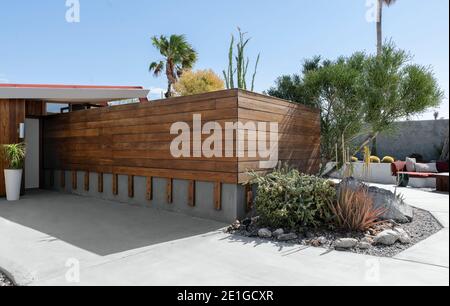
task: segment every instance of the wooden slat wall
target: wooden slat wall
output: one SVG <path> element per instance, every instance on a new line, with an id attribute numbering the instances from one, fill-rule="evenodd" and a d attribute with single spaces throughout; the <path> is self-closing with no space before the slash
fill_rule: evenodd
<path id="1" fill-rule="evenodd" d="M 170 128 L 173 123 L 182 121 L 192 125 L 193 114 L 201 114 L 203 123 L 210 121 L 235 121 L 237 117 L 237 91 L 223 91 L 197 96 L 176 98 L 169 100 L 102 108 L 48 116 L 44 120 L 44 169 L 60 169 L 108 173 L 149 177 L 156 177 L 228 182 L 237 183 L 237 158 L 173 158 L 170 152 L 170 143 L 177 135 L 170 135 Z"/>
<path id="2" fill-rule="evenodd" d="M 278 137 L 279 147 L 278 160 L 283 163 L 287 163 L 305 173 L 314 174 L 318 172 L 320 167 L 320 112 L 316 109 L 275 98 L 244 91 L 239 91 L 238 95 L 239 107 L 238 113 L 239 121 L 245 123 L 249 121 L 260 122 L 278 122 Z M 260 162 L 268 159 L 243 157 L 238 159 L 238 182 L 245 182 L 250 178 L 247 174 L 248 170 L 252 170 L 258 172 L 266 172 L 271 169 L 260 169 Z M 266 138 L 269 141 L 270 134 L 268 131 Z M 266 128 L 269 129 L 268 123 Z"/>
<path id="3" fill-rule="evenodd" d="M 170 143 L 177 135 L 170 135 L 170 128 L 173 123 L 181 121 L 192 125 L 193 114 L 202 114 L 202 124 L 211 121 L 219 122 L 224 127 L 226 122 L 235 122 L 239 119 L 244 123 L 251 120 L 262 121 L 279 121 L 280 145 L 280 159 L 290 161 L 304 172 L 314 172 L 317 167 L 320 137 L 320 122 L 318 112 L 311 109 L 268 97 L 237 90 L 228 90 L 195 96 L 174 98 L 167 100 L 87 110 L 49 116 L 44 118 L 44 168 L 97 172 L 120 175 L 169 178 L 227 183 L 241 183 L 245 178 L 246 169 L 259 170 L 259 158 L 238 158 L 234 147 L 232 152 L 234 157 L 217 157 L 173 158 L 170 152 Z M 206 139 L 209 135 L 203 135 L 202 140 Z"/>
<path id="4" fill-rule="evenodd" d="M 18 137 L 18 132 L 20 122 L 25 122 L 25 100 L 0 100 L 0 145 L 5 144 L 17 143 L 20 141 Z M 6 162 L 2 159 L 0 159 L 0 196 L 5 196 L 5 185 L 3 171 L 6 166 Z"/>
<path id="5" fill-rule="evenodd" d="M 41 117 L 46 115 L 46 103 L 43 101 L 32 101 L 28 100 L 24 103 L 26 103 L 26 117 Z"/>

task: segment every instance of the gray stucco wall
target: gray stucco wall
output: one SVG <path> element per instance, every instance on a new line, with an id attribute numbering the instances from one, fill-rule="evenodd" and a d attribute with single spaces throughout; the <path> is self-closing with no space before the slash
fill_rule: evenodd
<path id="1" fill-rule="evenodd" d="M 98 193 L 98 182 L 96 173 L 90 173 L 89 185 L 89 191 L 84 191 L 84 177 L 85 173 L 82 171 L 77 171 L 77 190 L 72 190 L 72 175 L 71 171 L 65 171 L 65 189 L 61 188 L 60 175 L 60 171 L 54 171 L 54 185 L 50 187 L 50 171 L 45 171 L 45 188 L 57 191 L 121 202 L 130 205 L 134 205 L 183 213 L 192 216 L 214 220 L 222 222 L 231 223 L 246 216 L 245 203 L 245 189 L 243 186 L 234 184 L 222 184 L 222 210 L 216 210 L 214 206 L 214 183 L 197 181 L 195 191 L 196 202 L 194 207 L 188 206 L 188 194 L 189 182 L 185 180 L 173 180 L 173 203 L 167 203 L 166 194 L 166 190 L 167 180 L 163 178 L 153 178 L 153 197 L 152 201 L 148 201 L 145 196 L 146 192 L 146 178 L 134 176 L 134 198 L 128 198 L 128 176 L 118 175 L 118 186 L 119 190 L 118 195 L 114 195 L 112 191 L 112 174 L 104 174 L 103 189 L 103 193 Z"/>
<path id="2" fill-rule="evenodd" d="M 445 138 L 448 134 L 449 124 L 449 119 L 444 120 L 409 121 L 404 121 L 395 123 L 393 131 L 380 134 L 377 139 L 377 155 L 381 158 L 385 156 L 392 156 L 400 160 L 404 160 L 408 156 L 415 153 L 421 154 L 426 161 L 438 160 L 444 143 Z"/>

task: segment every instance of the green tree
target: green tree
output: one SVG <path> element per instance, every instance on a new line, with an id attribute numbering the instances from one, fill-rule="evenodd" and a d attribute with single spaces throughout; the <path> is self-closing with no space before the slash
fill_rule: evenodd
<path id="1" fill-rule="evenodd" d="M 411 63 L 411 57 L 405 52 L 396 48 L 393 43 L 388 43 L 382 49 L 382 54 L 373 56 L 358 52 L 348 58 L 342 57 L 335 61 L 323 60 L 318 57 L 305 61 L 303 65 L 302 73 L 298 75 L 280 77 L 273 88 L 267 91 L 269 95 L 316 107 L 321 110 L 322 154 L 324 162 L 331 160 L 336 156 L 336 143 L 340 144 L 339 152 L 346 147 L 352 147 L 355 140 L 364 135 L 361 145 L 355 145 L 355 154 L 376 138 L 379 133 L 392 128 L 394 122 L 403 118 L 409 118 L 422 113 L 428 109 L 439 105 L 443 97 L 442 93 L 430 68 Z"/>
<path id="2" fill-rule="evenodd" d="M 158 49 L 160 53 L 164 58 L 162 60 L 150 63 L 149 71 L 153 73 L 156 77 L 160 75 L 164 72 L 166 74 L 168 82 L 168 86 L 166 94 L 167 99 L 172 96 L 172 87 L 178 80 L 186 69 L 191 69 L 197 60 L 197 53 L 187 41 L 184 35 L 172 35 L 168 38 L 162 35 L 159 37 L 156 36 L 152 37 L 152 43 L 154 47 Z"/>
<path id="3" fill-rule="evenodd" d="M 178 95 L 183 96 L 198 94 L 214 91 L 222 90 L 225 88 L 223 80 L 213 71 L 209 69 L 210 70 L 186 71 L 176 84 L 174 86 L 175 91 Z"/>
<path id="4" fill-rule="evenodd" d="M 365 62 L 363 72 L 361 79 L 360 94 L 360 99 L 365 109 L 364 113 L 366 122 L 371 126 L 371 133 L 362 146 L 366 145 L 377 137 L 379 133 L 390 129 L 395 121 L 404 118 L 410 118 L 414 116 L 419 115 L 431 108 L 439 106 L 444 96 L 435 78 L 431 68 L 411 63 L 412 57 L 406 52 L 397 48 L 391 41 L 383 46 L 381 54 L 376 56 L 369 56 Z"/>
<path id="5" fill-rule="evenodd" d="M 275 87 L 271 88 L 267 93 L 272 96 L 285 99 L 319 108 L 321 112 L 321 132 L 322 136 L 321 143 L 322 158 L 324 163 L 332 159 L 336 154 L 336 144 L 340 142 L 340 150 L 344 149 L 363 131 L 364 123 L 363 108 L 358 97 L 360 78 L 366 56 L 362 53 L 358 53 L 348 58 L 342 57 L 335 61 L 323 60 L 317 57 L 304 61 L 301 75 L 283 76 L 278 79 Z M 344 145 L 340 140 L 345 138 Z"/>

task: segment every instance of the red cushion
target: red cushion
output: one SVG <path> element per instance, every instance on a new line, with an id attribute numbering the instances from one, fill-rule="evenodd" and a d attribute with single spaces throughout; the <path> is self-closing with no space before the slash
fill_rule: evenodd
<path id="1" fill-rule="evenodd" d="M 391 164 L 391 168 L 393 176 L 396 176 L 397 174 L 397 172 L 404 171 L 406 170 L 406 162 L 402 161 L 397 161 Z"/>
<path id="2" fill-rule="evenodd" d="M 444 161 L 438 161 L 437 163 L 436 161 L 436 166 L 439 173 L 444 173 L 449 172 L 449 163 Z"/>
<path id="3" fill-rule="evenodd" d="M 429 173 L 411 172 L 406 172 L 400 171 L 398 173 L 405 174 L 409 175 L 412 178 L 428 178 L 435 177 L 436 175 L 436 173 Z"/>

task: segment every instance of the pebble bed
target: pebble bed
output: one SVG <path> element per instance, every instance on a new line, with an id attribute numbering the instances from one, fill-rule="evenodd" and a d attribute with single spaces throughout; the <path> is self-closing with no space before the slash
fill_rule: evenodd
<path id="1" fill-rule="evenodd" d="M 367 249 L 352 248 L 338 251 L 344 251 L 381 257 L 392 257 L 397 255 L 403 251 L 424 240 L 442 229 L 441 225 L 429 212 L 418 209 L 414 209 L 414 217 L 412 222 L 400 225 L 409 235 L 411 239 L 411 243 L 405 244 L 398 242 L 391 246 L 377 245 L 373 245 Z M 340 238 L 355 238 L 359 240 L 365 238 L 365 233 L 344 231 L 340 230 L 320 229 L 309 229 L 305 228 L 295 232 L 299 238 L 285 242 L 286 243 L 303 245 L 331 249 L 335 249 L 334 245 L 334 241 Z M 258 236 L 258 231 L 261 227 L 257 224 L 252 224 L 247 227 L 241 225 L 239 229 L 229 227 L 228 232 L 240 236 L 260 238 Z M 274 242 L 280 242 L 275 238 L 264 238 Z M 285 230 L 286 234 L 290 232 Z M 274 229 L 269 229 L 273 231 Z"/>

